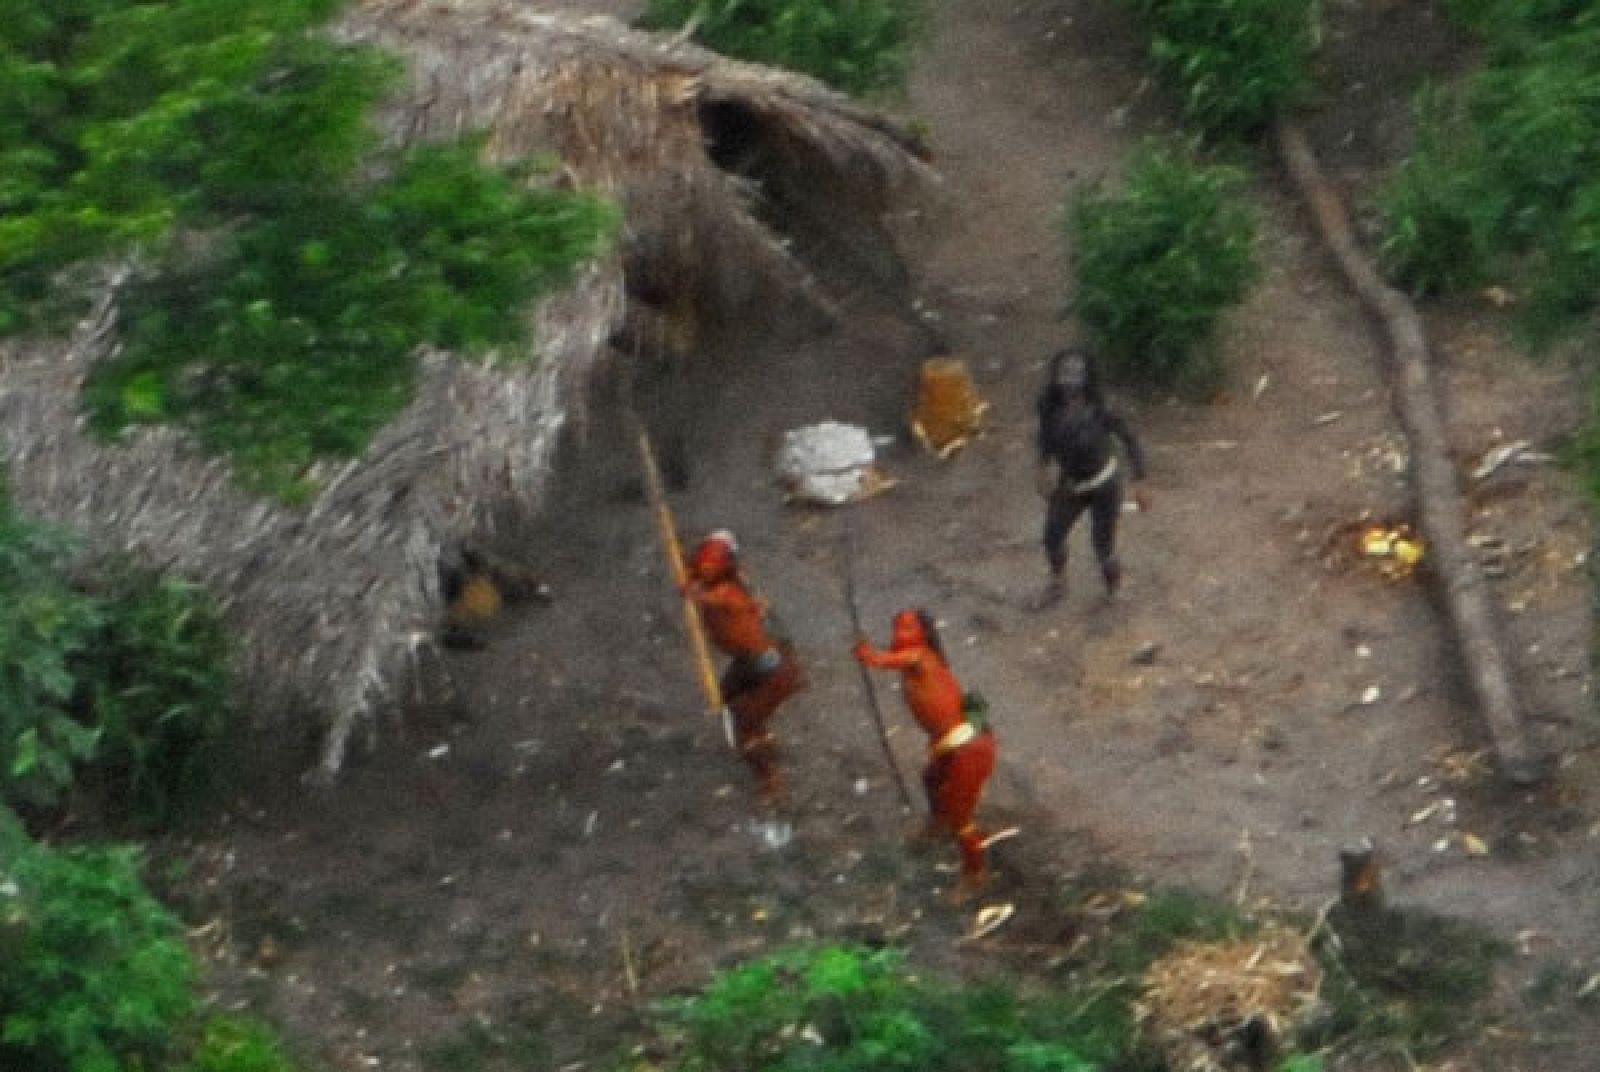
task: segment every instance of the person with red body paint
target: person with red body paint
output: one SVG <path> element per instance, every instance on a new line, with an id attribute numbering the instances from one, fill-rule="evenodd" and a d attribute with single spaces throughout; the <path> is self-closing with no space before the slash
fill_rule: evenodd
<path id="1" fill-rule="evenodd" d="M 784 792 L 777 741 L 770 724 L 782 702 L 803 687 L 802 673 L 787 644 L 772 636 L 767 602 L 752 593 L 739 567 L 736 540 L 727 530 L 717 530 L 702 540 L 693 554 L 683 594 L 695 604 L 712 642 L 731 660 L 720 682 L 725 716 L 731 720 L 733 745 L 757 777 L 762 803 L 774 804 Z"/>
<path id="2" fill-rule="evenodd" d="M 989 875 L 985 833 L 976 825 L 975 812 L 996 762 L 997 748 L 992 730 L 973 724 L 967 699 L 947 660 L 934 621 L 926 612 L 909 608 L 894 616 L 891 646 L 886 650 L 876 649 L 865 637 L 856 640 L 853 655 L 866 666 L 901 671 L 904 698 L 913 716 L 929 737 L 929 759 L 922 776 L 930 813 L 929 830 L 954 836 L 961 854 L 961 878 L 951 897 L 957 904 L 970 899 L 981 890 Z"/>

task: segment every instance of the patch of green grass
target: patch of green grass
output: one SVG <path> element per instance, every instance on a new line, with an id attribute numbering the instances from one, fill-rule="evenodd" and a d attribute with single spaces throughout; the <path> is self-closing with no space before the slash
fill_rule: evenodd
<path id="1" fill-rule="evenodd" d="M 274 1031 L 258 1021 L 237 1015 L 213 1016 L 202 1024 L 201 1038 L 192 1057 L 175 1072 L 297 1072 L 297 1066 Z"/>
<path id="2" fill-rule="evenodd" d="M 1330 1015 L 1309 1041 L 1337 1045 L 1342 1052 L 1403 1053 L 1419 1056 L 1437 1052 L 1468 1035 L 1477 1022 L 1469 1011 L 1488 993 L 1496 961 L 1507 952 L 1506 944 L 1471 924 L 1417 909 L 1385 909 L 1371 919 L 1336 909 L 1329 914 L 1327 936 L 1320 944 L 1319 953 L 1326 971 L 1322 995 L 1330 1005 Z"/>
<path id="3" fill-rule="evenodd" d="M 1029 968 L 959 984 L 912 965 L 906 950 L 841 946 L 793 948 L 726 968 L 702 991 L 660 1004 L 647 1038 L 620 1067 L 644 1072 L 882 1072 L 901 1068 L 927 1072 L 1169 1072 L 1164 1057 L 1139 1028 L 1135 1010 L 1149 966 L 1184 942 L 1233 942 L 1247 937 L 1270 920 L 1200 891 L 1181 887 L 1152 889 L 1108 871 L 1061 885 L 1043 911 L 1060 924 L 1071 956 L 1040 972 Z M 1273 1072 L 1320 1072 L 1338 1062 L 1393 1054 L 1436 1054 L 1465 1036 L 1504 946 L 1471 924 L 1414 910 L 1391 910 L 1367 927 L 1336 908 L 1319 934 L 1327 1010 L 1297 1038 L 1288 1039 Z M 1312 921 L 1274 916 L 1273 921 L 1309 930 Z"/>
<path id="4" fill-rule="evenodd" d="M 660 1009 L 660 1038 L 651 1050 L 665 1055 L 664 1067 L 685 1072 L 747 1072 L 754 1069 L 829 1072 L 956 1072 L 979 1068 L 1002 1072 L 1095 1072 L 1110 1054 L 1095 1051 L 1103 1043 L 1087 1033 L 1073 1034 L 1074 1021 L 1063 1012 L 1046 1013 L 1010 989 L 993 985 L 957 987 L 909 969 L 900 951 L 829 946 L 782 951 L 726 970 L 701 993 L 664 1002 Z"/>

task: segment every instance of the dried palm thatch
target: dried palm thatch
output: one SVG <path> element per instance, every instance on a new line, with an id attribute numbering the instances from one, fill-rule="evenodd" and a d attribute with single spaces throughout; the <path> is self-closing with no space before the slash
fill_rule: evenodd
<path id="1" fill-rule="evenodd" d="M 893 245 L 883 218 L 903 194 L 933 177 L 910 130 L 805 76 L 730 60 L 676 37 L 631 31 L 612 18 L 537 13 L 515 0 L 364 0 L 342 26 L 349 39 L 374 42 L 406 55 L 413 78 L 391 117 L 391 132 L 403 140 L 439 138 L 486 127 L 492 131 L 487 152 L 502 160 L 554 152 L 571 182 L 620 200 L 631 230 L 624 253 L 629 295 L 637 307 L 653 311 L 682 346 L 703 320 L 737 315 L 755 303 L 789 302 L 831 312 L 829 300 L 806 264 L 820 255 Z"/>
<path id="2" fill-rule="evenodd" d="M 1317 1008 L 1322 972 L 1303 934 L 1274 925 L 1249 938 L 1215 943 L 1185 942 L 1150 966 L 1144 978 L 1144 993 L 1135 1010 L 1139 1020 L 1160 1047 L 1170 1067 L 1183 1072 L 1223 1072 L 1228 1069 L 1259 1066 L 1259 1059 L 1270 1055 L 1281 1040 Z"/>
<path id="3" fill-rule="evenodd" d="M 222 461 L 199 454 L 177 430 L 150 427 L 108 447 L 85 434 L 77 396 L 89 368 L 116 345 L 116 293 L 126 266 L 110 273 L 92 312 L 68 338 L 0 345 L 0 441 L 16 500 L 25 511 L 84 533 L 88 555 L 125 551 L 204 584 L 222 596 L 236 644 L 240 702 L 256 724 L 316 730 L 323 736 L 316 776 L 333 778 L 358 727 L 376 734 L 375 712 L 394 697 L 442 613 L 438 563 L 446 550 L 489 539 L 498 527 L 534 516 L 541 508 L 558 439 L 590 369 L 624 322 L 630 294 L 670 306 L 692 295 L 699 310 L 731 309 L 760 286 L 821 299 L 804 267 L 757 218 L 749 185 L 711 159 L 702 122 L 722 108 L 746 118 L 794 162 L 797 188 L 814 173 L 873 209 L 924 168 L 888 123 L 806 80 L 742 65 L 604 20 L 534 15 L 510 4 L 376 2 L 356 7 L 336 32 L 392 48 L 407 58 L 412 77 L 384 118 L 388 134 L 397 144 L 484 129 L 494 158 L 552 155 L 570 183 L 610 194 L 624 206 L 628 229 L 620 249 L 532 312 L 539 362 L 485 365 L 430 352 L 414 402 L 356 460 L 323 468 L 320 494 L 308 509 L 291 508 L 241 491 Z"/>

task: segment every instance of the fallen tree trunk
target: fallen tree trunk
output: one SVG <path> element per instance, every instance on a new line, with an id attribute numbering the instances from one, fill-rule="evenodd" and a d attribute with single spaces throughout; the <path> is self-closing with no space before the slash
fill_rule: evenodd
<path id="1" fill-rule="evenodd" d="M 1360 300 L 1382 322 L 1389 340 L 1397 412 L 1408 441 L 1418 525 L 1429 546 L 1429 552 L 1459 655 L 1467 671 L 1479 711 L 1489 729 L 1500 775 L 1518 786 L 1534 783 L 1542 776 L 1544 765 L 1530 747 L 1482 575 L 1465 542 L 1465 515 L 1429 370 L 1426 338 L 1420 317 L 1407 297 L 1385 283 L 1354 239 L 1341 200 L 1325 179 L 1301 128 L 1281 119 L 1274 128 L 1279 151 L 1300 195 L 1310 209 L 1325 242 Z"/>

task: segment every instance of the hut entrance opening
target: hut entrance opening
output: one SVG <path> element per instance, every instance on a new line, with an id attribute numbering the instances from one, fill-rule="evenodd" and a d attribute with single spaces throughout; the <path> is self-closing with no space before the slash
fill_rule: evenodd
<path id="1" fill-rule="evenodd" d="M 885 206 L 863 192 L 874 186 L 827 159 L 817 143 L 801 141 L 779 124 L 765 121 L 745 100 L 710 98 L 701 101 L 698 112 L 708 156 L 717 167 L 741 180 L 751 192 L 751 212 L 785 244 L 791 254 L 831 292 L 844 293 L 863 285 L 903 292 L 909 283 L 904 259 L 885 220 Z"/>

